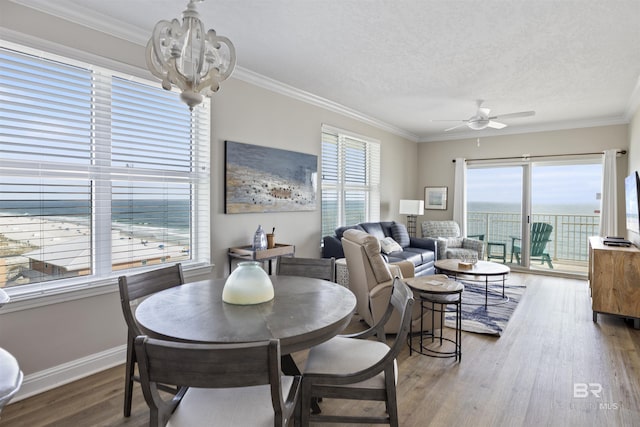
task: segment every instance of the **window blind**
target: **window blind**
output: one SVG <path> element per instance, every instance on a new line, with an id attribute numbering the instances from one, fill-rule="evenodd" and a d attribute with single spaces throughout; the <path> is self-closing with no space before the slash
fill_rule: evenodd
<path id="1" fill-rule="evenodd" d="M 378 142 L 368 138 L 353 135 L 341 130 L 327 126 L 323 126 L 322 131 L 322 236 L 332 234 L 336 227 L 343 225 L 351 225 L 366 221 L 375 221 L 379 220 L 380 190 L 380 146 Z"/>
<path id="2" fill-rule="evenodd" d="M 121 274 L 123 270 L 170 262 L 209 262 L 209 105 L 207 101 L 191 113 L 175 93 L 164 91 L 156 84 L 125 78 L 116 72 L 89 65 L 81 66 L 47 58 L 45 54 L 34 55 L 28 50 L 1 47 L 0 53 L 0 157 L 0 286 L 28 289 L 39 283 L 39 289 L 63 286 L 83 276 L 85 281 Z"/>

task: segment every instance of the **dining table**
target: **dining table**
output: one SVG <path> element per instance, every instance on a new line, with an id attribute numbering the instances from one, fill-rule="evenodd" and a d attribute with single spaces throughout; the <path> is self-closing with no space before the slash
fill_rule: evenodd
<path id="1" fill-rule="evenodd" d="M 300 370 L 290 353 L 304 350 L 328 340 L 343 331 L 349 323 L 356 307 L 356 297 L 349 289 L 336 283 L 320 279 L 297 276 L 274 275 L 269 277 L 274 287 L 274 299 L 259 304 L 245 305 L 228 304 L 221 299 L 226 278 L 215 278 L 188 283 L 157 292 L 141 302 L 135 311 L 136 320 L 144 333 L 154 338 L 184 342 L 205 343 L 243 343 L 279 339 L 281 351 L 281 370 L 287 375 L 300 375 Z M 314 399 L 312 403 L 312 413 L 320 413 L 318 402 Z"/>
<path id="2" fill-rule="evenodd" d="M 320 279 L 296 276 L 270 276 L 274 289 L 274 299 L 263 303 L 250 305 L 238 305 L 226 303 L 221 298 L 226 278 L 216 278 L 188 283 L 161 291 L 150 296 L 139 304 L 135 312 L 136 319 L 143 333 L 155 338 L 184 342 L 207 343 L 237 343 L 263 341 L 275 338 L 280 340 L 281 354 L 286 355 L 312 347 L 337 335 L 348 325 L 356 307 L 356 296 L 348 289 L 336 283 Z"/>

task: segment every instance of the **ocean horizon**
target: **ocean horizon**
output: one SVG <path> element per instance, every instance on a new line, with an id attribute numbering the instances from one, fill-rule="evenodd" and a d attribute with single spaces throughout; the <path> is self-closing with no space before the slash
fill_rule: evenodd
<path id="1" fill-rule="evenodd" d="M 145 199 L 132 202 L 125 200 L 116 200 L 112 202 L 112 223 L 120 229 L 127 227 L 167 228 L 179 233 L 189 233 L 191 220 L 189 200 L 178 200 Z M 86 200 L 0 200 L 0 215 L 4 216 L 27 217 L 32 216 L 49 217 L 53 220 L 63 219 L 67 221 L 88 224 L 91 214 L 91 202 Z"/>
<path id="2" fill-rule="evenodd" d="M 532 213 L 536 215 L 599 215 L 599 211 L 600 207 L 599 203 L 591 203 L 589 204 L 534 204 L 532 207 Z M 521 204 L 517 203 L 478 202 L 467 202 L 467 208 L 468 212 L 508 213 L 521 213 Z"/>

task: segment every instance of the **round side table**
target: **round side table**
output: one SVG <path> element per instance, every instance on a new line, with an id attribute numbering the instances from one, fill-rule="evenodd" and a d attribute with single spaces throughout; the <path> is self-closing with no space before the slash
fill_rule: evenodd
<path id="1" fill-rule="evenodd" d="M 461 361 L 461 322 L 462 318 L 461 301 L 464 285 L 449 278 L 445 275 L 432 275 L 405 279 L 405 283 L 419 296 L 421 314 L 420 339 L 419 346 L 413 347 L 413 332 L 410 324 L 409 344 L 410 355 L 414 351 L 427 356 L 442 358 L 454 357 L 456 361 Z M 444 320 L 444 315 L 449 304 L 455 306 L 456 315 L 455 338 L 451 339 L 443 336 Z M 422 321 L 425 309 L 431 309 L 432 325 L 435 325 L 435 314 L 440 313 L 440 326 L 439 335 L 436 335 L 435 327 L 425 332 Z M 453 350 L 442 350 L 444 340 L 453 344 Z M 439 345 L 436 350 L 436 340 L 439 340 Z M 430 343 L 425 343 L 425 339 L 430 339 Z"/>

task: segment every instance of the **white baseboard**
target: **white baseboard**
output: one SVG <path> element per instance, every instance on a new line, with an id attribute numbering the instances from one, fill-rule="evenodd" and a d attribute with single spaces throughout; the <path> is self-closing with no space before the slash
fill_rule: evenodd
<path id="1" fill-rule="evenodd" d="M 77 380 L 120 364 L 124 364 L 126 360 L 126 344 L 121 346 L 116 347 L 59 365 L 54 367 L 25 376 L 21 387 L 18 393 L 11 401 L 11 403 L 30 397 Z"/>

